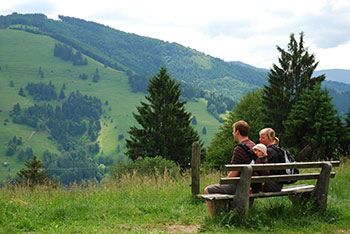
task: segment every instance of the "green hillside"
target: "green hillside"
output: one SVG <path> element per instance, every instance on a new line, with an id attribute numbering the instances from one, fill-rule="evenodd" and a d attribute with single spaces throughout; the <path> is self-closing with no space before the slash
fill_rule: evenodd
<path id="1" fill-rule="evenodd" d="M 7 144 L 14 136 L 21 137 L 23 142 L 20 148 L 31 147 L 35 155 L 41 156 L 45 150 L 58 154 L 62 151 L 56 141 L 50 140 L 48 131 L 40 131 L 25 125 L 13 123 L 9 113 L 18 102 L 22 109 L 36 104 L 49 103 L 54 106 L 61 103 L 59 99 L 47 102 L 43 101 L 36 101 L 30 96 L 23 97 L 18 94 L 20 89 L 25 88 L 28 83 L 47 83 L 51 81 L 58 93 L 63 85 L 67 86 L 64 91 L 66 95 L 77 90 L 84 95 L 97 97 L 103 104 L 103 111 L 100 122 L 101 130 L 97 140 L 101 151 L 94 157 L 103 156 L 122 157 L 125 146 L 125 140 L 129 127 L 136 123 L 131 113 L 136 111 L 136 107 L 144 97 L 144 93 L 131 93 L 128 82 L 128 78 L 125 73 L 105 66 L 97 61 L 87 57 L 88 65 L 84 66 L 73 66 L 71 61 L 65 61 L 60 58 L 53 56 L 54 46 L 58 42 L 47 36 L 34 34 L 18 30 L 2 29 L 0 33 L 0 118 L 0 162 L 10 162 L 9 166 L 0 170 L 0 179 L 3 180 L 10 173 L 14 174 L 18 170 L 23 167 L 23 162 L 18 161 L 15 155 L 6 157 Z M 206 102 L 203 98 L 196 102 L 187 103 L 188 111 L 193 113 L 197 120 L 195 127 L 206 145 L 218 129 L 219 122 L 206 111 Z M 101 79 L 96 83 L 92 81 L 92 77 L 97 68 Z M 88 80 L 83 80 L 79 77 L 83 73 L 88 75 Z M 44 77 L 40 77 L 38 70 L 43 71 Z M 204 127 L 206 128 L 206 134 L 201 134 Z"/>
<path id="2" fill-rule="evenodd" d="M 119 70 L 129 70 L 136 73 L 148 76 L 157 72 L 160 66 L 165 66 L 168 70 L 175 78 L 197 86 L 205 90 L 214 91 L 232 98 L 237 101 L 249 90 L 255 89 L 262 86 L 266 81 L 266 72 L 238 63 L 227 63 L 220 59 L 209 56 L 197 51 L 183 46 L 176 43 L 170 43 L 155 39 L 124 32 L 99 24 L 71 17 L 59 16 L 60 21 L 48 19 L 44 14 L 26 14 L 24 15 L 15 13 L 7 16 L 0 16 L 0 28 L 15 27 L 35 33 L 39 33 L 44 34 L 70 45 L 80 50 L 104 64 Z M 222 86 L 216 86 L 219 82 Z M 17 26 L 24 25 L 23 28 Z"/>

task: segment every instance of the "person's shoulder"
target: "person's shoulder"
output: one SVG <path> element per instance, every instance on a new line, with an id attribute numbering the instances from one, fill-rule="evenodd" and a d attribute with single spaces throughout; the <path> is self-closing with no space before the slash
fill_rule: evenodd
<path id="1" fill-rule="evenodd" d="M 279 148 L 279 147 L 273 144 L 268 146 L 267 145 L 267 150 L 277 151 Z"/>
<path id="2" fill-rule="evenodd" d="M 247 139 L 243 141 L 239 144 L 243 144 L 246 145 L 250 148 L 253 148 L 255 145 L 255 143 L 249 139 Z"/>

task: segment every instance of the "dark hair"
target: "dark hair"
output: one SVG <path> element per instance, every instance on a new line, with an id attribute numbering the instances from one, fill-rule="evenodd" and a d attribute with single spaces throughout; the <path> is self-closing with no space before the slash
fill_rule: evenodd
<path id="1" fill-rule="evenodd" d="M 249 132 L 250 128 L 248 123 L 242 120 L 238 121 L 233 124 L 233 127 L 236 131 L 239 130 L 241 136 L 245 136 L 244 137 L 249 135 Z"/>

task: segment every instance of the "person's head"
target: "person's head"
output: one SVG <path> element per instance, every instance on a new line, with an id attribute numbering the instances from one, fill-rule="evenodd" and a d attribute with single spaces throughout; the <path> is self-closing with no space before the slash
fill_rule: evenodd
<path id="1" fill-rule="evenodd" d="M 264 144 L 266 146 L 272 145 L 273 144 L 278 145 L 279 141 L 279 140 L 275 135 L 275 131 L 271 128 L 265 128 L 261 130 L 260 130 L 259 134 L 260 138 L 259 139 L 260 143 Z"/>
<path id="2" fill-rule="evenodd" d="M 263 144 L 260 143 L 260 144 L 255 145 L 253 148 L 253 152 L 259 157 L 263 156 L 267 156 L 267 147 Z"/>
<path id="3" fill-rule="evenodd" d="M 240 141 L 240 138 L 247 138 L 249 134 L 249 130 L 250 128 L 247 122 L 246 122 L 242 120 L 235 122 L 232 127 L 233 127 L 233 132 L 234 140 L 239 141 Z"/>

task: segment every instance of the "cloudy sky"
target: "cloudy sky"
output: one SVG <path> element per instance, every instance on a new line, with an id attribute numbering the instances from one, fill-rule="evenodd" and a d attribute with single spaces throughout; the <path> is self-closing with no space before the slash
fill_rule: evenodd
<path id="1" fill-rule="evenodd" d="M 13 12 L 24 13 L 44 13 L 50 18 L 57 19 L 59 15 L 74 17 L 103 24 L 120 30 L 171 42 L 175 42 L 227 61 L 240 61 L 260 68 L 270 68 L 273 63 L 277 63 L 278 54 L 275 45 L 286 48 L 291 33 L 298 34 L 303 31 L 305 35 L 305 45 L 309 48 L 309 52 L 314 53 L 319 63 L 318 69 L 329 69 L 333 68 L 350 69 L 350 1 L 346 0 L 244 0 L 179 0 L 175 1 L 161 0 L 69 0 L 12 0 L 10 1 L 2 1 L 0 5 L 0 15 L 7 15 Z"/>

